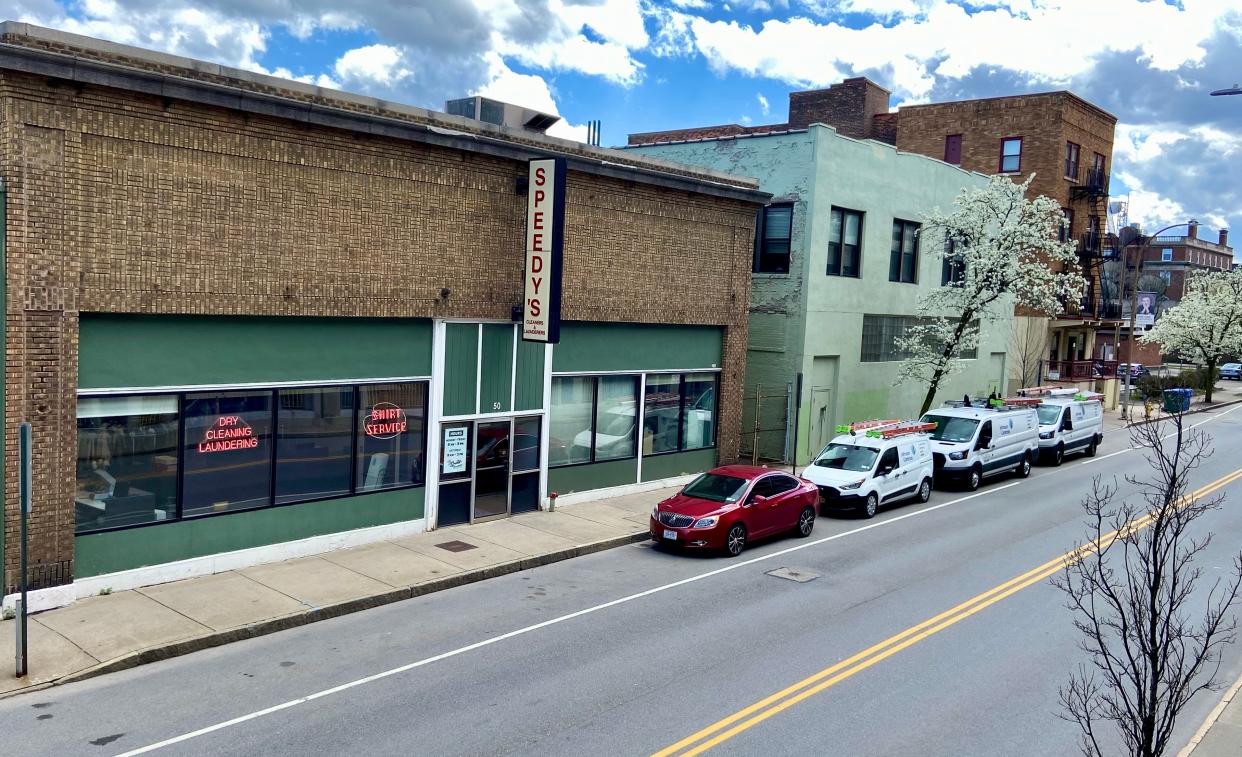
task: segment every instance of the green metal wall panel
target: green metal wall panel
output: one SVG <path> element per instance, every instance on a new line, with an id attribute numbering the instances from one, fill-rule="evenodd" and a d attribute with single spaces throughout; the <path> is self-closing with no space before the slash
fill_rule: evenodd
<path id="1" fill-rule="evenodd" d="M 642 478 L 643 482 L 699 473 L 716 467 L 717 449 L 704 449 L 671 454 L 643 457 Z"/>
<path id="2" fill-rule="evenodd" d="M 551 468 L 548 473 L 548 482 L 549 492 L 555 492 L 560 495 L 609 487 L 637 483 L 637 459 L 630 459 L 556 468 Z"/>
<path id="3" fill-rule="evenodd" d="M 477 413 L 479 325 L 467 323 L 447 323 L 445 338 L 445 366 L 443 415 L 464 415 Z"/>
<path id="4" fill-rule="evenodd" d="M 103 388 L 378 378 L 404 376 L 428 376 L 431 372 L 431 321 L 415 319 L 175 316 L 157 316 L 83 313 L 80 318 L 79 389 Z"/>
<path id="5" fill-rule="evenodd" d="M 422 518 L 424 511 L 424 488 L 415 488 L 217 516 L 104 533 L 83 535 L 75 538 L 75 576 L 81 578 L 241 549 L 264 546 L 297 539 Z"/>
<path id="6" fill-rule="evenodd" d="M 519 340 L 517 349 L 516 392 L 516 410 L 533 410 L 542 409 L 543 405 L 545 346 L 539 343 Z"/>
<path id="7" fill-rule="evenodd" d="M 562 324 L 561 340 L 553 350 L 553 372 L 693 369 L 721 367 L 723 328 L 712 326 L 694 326 L 647 324 L 570 322 Z"/>
<path id="8" fill-rule="evenodd" d="M 482 359 L 479 403 L 481 412 L 506 412 L 510 410 L 512 390 L 514 337 L 515 329 L 512 324 L 483 324 L 482 345 Z"/>

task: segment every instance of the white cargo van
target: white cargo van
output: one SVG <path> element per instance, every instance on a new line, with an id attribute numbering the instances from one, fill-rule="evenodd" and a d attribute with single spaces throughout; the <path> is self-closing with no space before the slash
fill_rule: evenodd
<path id="1" fill-rule="evenodd" d="M 1022 477 L 1028 476 L 1038 452 L 1038 399 L 974 401 L 969 405 L 953 402 L 925 414 L 920 421 L 937 424 L 930 436 L 937 482 L 961 482 L 972 491 L 978 488 L 984 478 L 1011 471 Z"/>
<path id="2" fill-rule="evenodd" d="M 1045 396 L 1037 410 L 1040 424 L 1039 435 L 1040 458 L 1059 466 L 1066 455 L 1082 451 L 1089 457 L 1095 456 L 1098 445 L 1103 442 L 1103 411 L 1101 401 L 1088 395 L 1078 394 L 1072 391 L 1059 390 Z"/>
<path id="3" fill-rule="evenodd" d="M 867 518 L 874 517 L 880 505 L 913 498 L 926 503 L 930 497 L 934 479 L 934 466 L 928 435 L 919 431 L 929 429 L 931 425 L 908 422 L 891 422 L 887 424 L 855 424 L 849 431 L 834 438 L 801 473 L 801 477 L 817 485 L 820 491 L 822 508 L 826 510 L 850 509 Z"/>

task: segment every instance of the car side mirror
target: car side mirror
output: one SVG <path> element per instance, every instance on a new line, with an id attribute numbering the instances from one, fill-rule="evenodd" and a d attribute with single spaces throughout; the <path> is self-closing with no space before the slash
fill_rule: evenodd
<path id="1" fill-rule="evenodd" d="M 768 501 L 768 497 L 761 495 L 756 495 L 751 499 L 750 504 L 758 506 L 762 506 Z"/>

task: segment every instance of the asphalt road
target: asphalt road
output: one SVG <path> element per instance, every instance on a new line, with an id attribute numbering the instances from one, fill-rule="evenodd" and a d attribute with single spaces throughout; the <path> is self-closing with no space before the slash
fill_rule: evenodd
<path id="1" fill-rule="evenodd" d="M 1079 502 L 1094 475 L 1111 479 L 1148 470 L 1140 454 L 1120 432 L 1109 436 L 1096 459 L 1072 458 L 1059 468 L 1038 468 L 1029 480 L 994 479 L 976 494 L 936 491 L 931 502 L 885 509 L 874 521 L 821 517 L 810 540 L 784 539 L 754 546 L 736 560 L 664 553 L 644 544 L 621 548 L 67 686 L 0 701 L 0 746 L 7 755 L 122 754 L 152 746 L 165 754 L 638 755 L 657 753 L 692 736 L 676 753 L 864 755 L 1059 755 L 1076 753 L 1076 728 L 1057 718 L 1057 689 L 1082 658 L 1061 594 L 1036 569 L 1072 549 L 1086 534 Z M 1202 563 L 1208 581 L 1228 568 L 1242 540 L 1242 479 L 1221 489 L 1232 500 L 1200 522 L 1217 535 Z M 1193 486 L 1204 486 L 1242 467 L 1242 405 L 1234 412 L 1192 418 L 1215 438 L 1216 453 L 1195 476 Z M 1187 740 L 1215 703 L 1210 695 L 1194 701 L 1181 720 L 1179 744 Z M 1228 649 L 1221 677 L 1231 681 L 1242 672 L 1242 649 Z M 814 578 L 804 584 L 766 574 L 780 567 Z M 748 712 L 713 730 L 712 725 L 747 708 Z"/>

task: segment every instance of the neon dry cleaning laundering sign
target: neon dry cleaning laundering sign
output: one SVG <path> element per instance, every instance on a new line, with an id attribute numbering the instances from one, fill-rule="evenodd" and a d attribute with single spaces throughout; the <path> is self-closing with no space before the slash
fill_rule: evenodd
<path id="1" fill-rule="evenodd" d="M 522 328 L 522 338 L 528 341 L 555 343 L 559 341 L 563 248 L 564 191 L 566 171 L 564 159 L 559 158 L 529 160 L 528 204 Z"/>

